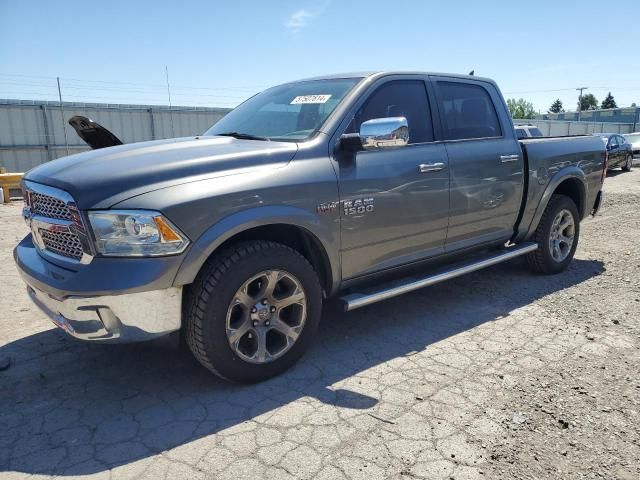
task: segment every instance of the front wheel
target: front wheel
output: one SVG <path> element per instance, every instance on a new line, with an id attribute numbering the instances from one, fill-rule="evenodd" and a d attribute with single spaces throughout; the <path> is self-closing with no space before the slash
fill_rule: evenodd
<path id="1" fill-rule="evenodd" d="M 550 274 L 558 273 L 566 269 L 573 258 L 578 243 L 580 226 L 578 210 L 573 200 L 566 195 L 553 195 L 546 208 L 532 240 L 538 243 L 539 248 L 526 256 L 530 268 L 539 273 Z"/>
<path id="2" fill-rule="evenodd" d="M 186 316 L 186 340 L 191 350 L 200 363 L 217 375 L 228 380 L 244 383 L 258 382 L 279 374 L 290 367 L 300 358 L 315 336 L 320 319 L 322 301 L 320 284 L 315 270 L 300 253 L 284 245 L 267 241 L 251 241 L 234 245 L 213 257 L 202 270 L 188 292 Z"/>
<path id="3" fill-rule="evenodd" d="M 622 165 L 622 170 L 626 172 L 630 172 L 632 170 L 633 156 L 634 155 L 628 155 L 623 166 Z"/>

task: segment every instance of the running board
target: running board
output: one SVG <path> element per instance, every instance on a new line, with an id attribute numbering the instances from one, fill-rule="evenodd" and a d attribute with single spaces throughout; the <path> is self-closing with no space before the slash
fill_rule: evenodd
<path id="1" fill-rule="evenodd" d="M 539 244 L 534 243 L 525 243 L 520 245 L 509 247 L 505 250 L 478 260 L 457 263 L 449 266 L 445 269 L 421 278 L 412 277 L 376 291 L 362 292 L 357 292 L 340 297 L 346 312 L 380 301 L 384 300 L 469 273 L 500 263 L 536 250 Z"/>

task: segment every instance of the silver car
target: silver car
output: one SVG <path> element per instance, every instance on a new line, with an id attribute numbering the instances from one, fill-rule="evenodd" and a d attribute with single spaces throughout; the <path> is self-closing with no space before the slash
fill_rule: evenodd
<path id="1" fill-rule="evenodd" d="M 635 133 L 624 134 L 623 136 L 626 140 L 627 143 L 631 144 L 633 154 L 634 158 L 636 157 L 640 157 L 640 132 L 633 132 Z"/>

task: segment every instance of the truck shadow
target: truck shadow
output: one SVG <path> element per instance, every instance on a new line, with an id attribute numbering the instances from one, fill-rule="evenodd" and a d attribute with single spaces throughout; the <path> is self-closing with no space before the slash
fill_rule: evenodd
<path id="1" fill-rule="evenodd" d="M 603 272 L 605 266 L 599 261 L 574 260 L 567 273 L 549 277 L 531 274 L 516 261 L 501 265 L 346 314 L 326 311 L 317 343 L 297 366 L 280 377 L 252 386 L 232 385 L 218 380 L 193 360 L 190 354 L 158 343 L 131 345 L 88 345 L 71 340 L 55 328 L 0 346 L 0 357 L 9 355 L 14 363 L 8 370 L 0 372 L 0 472 L 15 471 L 31 474 L 66 475 L 92 474 L 139 460 L 213 434 L 272 412 L 300 398 L 311 397 L 331 406 L 353 409 L 370 409 L 378 400 L 336 385 L 342 381 L 387 361 L 427 349 L 436 342 L 501 318 L 510 312 L 547 295 L 583 282 Z"/>

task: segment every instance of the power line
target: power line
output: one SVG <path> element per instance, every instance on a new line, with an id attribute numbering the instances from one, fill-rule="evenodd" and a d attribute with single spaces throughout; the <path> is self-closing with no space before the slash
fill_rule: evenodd
<path id="1" fill-rule="evenodd" d="M 573 91 L 576 89 L 573 87 L 569 88 L 550 89 L 538 90 L 520 91 L 502 92 L 505 94 L 516 94 L 539 93 L 545 93 L 565 91 Z M 619 90 L 640 90 L 640 87 L 620 87 L 622 86 L 614 87 L 606 87 L 602 86 L 600 87 L 591 87 L 588 89 L 595 90 L 612 90 L 610 91 Z"/>
<path id="2" fill-rule="evenodd" d="M 4 84 L 14 86 L 37 86 L 55 88 L 55 83 L 37 83 L 26 81 L 10 80 L 6 80 L 0 79 L 0 84 Z"/>
<path id="3" fill-rule="evenodd" d="M 47 76 L 37 75 L 16 74 L 4 73 L 0 72 L 0 75 L 3 76 L 26 77 L 24 78 L 44 78 L 54 80 L 58 77 Z"/>
<path id="4" fill-rule="evenodd" d="M 69 82 L 88 83 L 94 83 L 112 85 L 126 85 L 146 87 L 154 87 L 163 89 L 167 86 L 163 84 L 133 82 L 111 81 L 73 78 L 67 77 L 59 77 L 65 85 Z M 173 88 L 207 90 L 260 90 L 266 88 L 268 85 L 256 85 L 225 87 L 213 86 L 209 87 L 195 86 L 178 86 L 174 85 Z M 56 80 L 57 77 L 54 77 L 35 75 L 13 74 L 0 72 L 0 76 L 11 77 L 16 77 L 35 78 Z"/>
<path id="5" fill-rule="evenodd" d="M 503 92 L 506 94 L 517 94 L 536 93 L 544 93 L 553 92 L 566 91 L 575 90 L 572 88 L 560 88 L 562 89 L 557 89 L 537 90 L 521 91 Z"/>
<path id="6" fill-rule="evenodd" d="M 155 91 L 151 91 L 148 89 L 139 89 L 125 88 L 82 86 L 64 84 L 65 90 L 85 90 L 96 91 L 117 92 L 118 94 L 155 93 Z M 229 95 L 208 93 L 174 92 L 176 88 L 172 86 L 172 95 L 177 96 L 212 97 L 213 98 L 226 98 L 242 100 L 246 99 L 250 94 Z M 52 85 L 41 84 L 25 82 L 6 82 L 0 79 L 0 85 L 7 85 L 11 87 L 19 87 L 23 86 L 32 87 L 43 87 L 55 90 L 56 86 Z M 157 93 L 161 95 L 166 88 L 166 85 L 163 90 L 159 90 Z"/>
<path id="7" fill-rule="evenodd" d="M 65 89 L 80 90 L 107 91 L 129 93 L 149 93 L 149 90 L 135 89 L 124 89 L 104 87 L 85 87 L 69 85 L 65 85 Z M 249 95 L 220 95 L 214 94 L 192 93 L 189 92 L 185 93 L 175 92 L 176 87 L 172 85 L 171 89 L 173 95 L 183 95 L 209 97 L 221 98 L 244 99 Z M 163 90 L 166 90 L 166 84 L 165 86 Z M 160 90 L 158 94 L 162 93 Z"/>
<path id="8" fill-rule="evenodd" d="M 96 99 L 111 99 L 114 103 L 118 98 L 130 103 L 147 99 L 162 99 L 162 104 L 166 103 L 167 94 L 157 93 L 149 95 L 143 95 L 130 93 L 126 93 L 110 95 L 102 95 L 71 93 L 65 93 L 65 97 L 75 98 Z M 172 98 L 176 98 L 183 103 L 189 99 L 188 101 L 198 103 L 204 103 L 237 104 L 249 97 L 222 97 L 206 95 L 197 95 L 185 93 L 178 93 L 172 92 Z M 28 96 L 45 97 L 52 97 L 57 95 L 54 91 L 49 92 L 35 91 L 4 91 L 0 90 L 0 97 L 5 97 L 8 95 L 22 97 Z M 67 90 L 65 85 L 65 92 Z"/>

